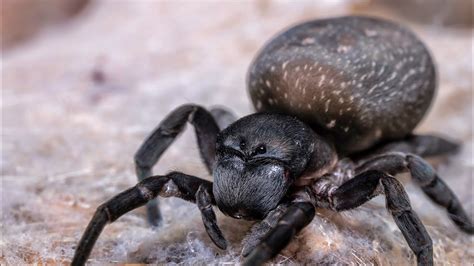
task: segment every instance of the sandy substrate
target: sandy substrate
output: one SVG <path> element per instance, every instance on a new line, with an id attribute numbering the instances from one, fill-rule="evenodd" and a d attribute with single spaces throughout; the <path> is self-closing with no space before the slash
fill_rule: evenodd
<path id="1" fill-rule="evenodd" d="M 69 25 L 46 32 L 34 40 L 3 55 L 2 64 L 2 118 L 1 255 L 0 262 L 13 265 L 40 262 L 70 262 L 76 244 L 97 206 L 119 192 L 137 183 L 133 168 L 133 154 L 144 138 L 170 110 L 183 103 L 194 102 L 205 106 L 225 105 L 241 116 L 253 112 L 245 88 L 246 69 L 258 48 L 274 34 L 289 25 L 313 18 L 345 14 L 352 10 L 340 5 L 316 5 L 309 1 L 273 4 L 268 2 L 183 2 L 175 6 L 171 2 L 131 1 L 94 1 L 82 15 Z M 143 210 L 138 210 L 124 216 L 104 230 L 92 253 L 90 262 L 184 263 L 239 262 L 242 238 L 252 223 L 230 219 L 219 214 L 219 222 L 230 245 L 227 251 L 217 249 L 205 233 L 198 210 L 193 204 L 177 199 L 165 199 L 161 201 L 166 224 L 159 230 L 151 230 L 145 222 Z M 472 30 L 410 25 L 431 49 L 438 64 L 440 87 L 432 109 L 417 131 L 440 133 L 463 142 L 462 152 L 437 165 L 438 172 L 457 194 L 472 218 L 473 210 L 473 143 Z M 318 211 L 319 215 L 274 261 L 285 263 L 323 263 L 395 265 L 412 265 L 416 260 L 384 206 L 384 199 L 380 197 L 355 210 L 342 213 Z M 405 182 L 413 207 L 420 216 L 433 240 L 435 261 L 439 264 L 454 265 L 472 265 L 474 261 L 473 238 L 462 233 L 454 226 L 441 209 L 435 206 L 411 182 Z M 210 179 L 200 161 L 192 130 L 188 130 L 166 153 L 155 169 L 155 174 L 177 170 Z"/>

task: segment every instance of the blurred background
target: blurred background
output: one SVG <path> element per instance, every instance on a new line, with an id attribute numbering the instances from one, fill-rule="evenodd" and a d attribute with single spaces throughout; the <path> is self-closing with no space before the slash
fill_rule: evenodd
<path id="1" fill-rule="evenodd" d="M 14 265 L 29 263 L 69 263 L 76 244 L 97 206 L 114 195 L 136 183 L 133 165 L 133 154 L 146 136 L 168 112 L 180 104 L 192 102 L 206 106 L 225 105 L 241 117 L 253 111 L 245 89 L 246 69 L 257 50 L 272 36 L 283 29 L 306 20 L 351 14 L 363 14 L 387 18 L 400 23 L 415 31 L 430 49 L 438 65 L 439 83 L 438 94 L 429 114 L 417 129 L 419 133 L 438 133 L 463 142 L 463 149 L 459 154 L 435 164 L 439 173 L 457 194 L 472 217 L 473 211 L 473 51 L 473 0 L 407 0 L 229 1 L 87 0 L 1 0 L 1 50 L 2 54 L 1 133 L 1 248 L 0 263 Z M 240 262 L 240 242 L 252 223 L 217 216 L 230 245 L 227 251 L 221 251 L 214 246 L 204 231 L 199 213 L 194 205 L 177 199 L 162 199 L 165 224 L 160 230 L 151 230 L 145 222 L 143 209 L 124 216 L 104 230 L 91 255 L 91 262 L 184 263 Z M 296 263 L 402 265 L 412 265 L 416 260 L 384 206 L 383 196 L 355 210 L 339 214 L 320 211 L 318 217 L 273 262 L 289 264 Z M 407 180 L 406 185 L 414 208 L 426 226 L 434 242 L 435 261 L 439 264 L 471 266 L 474 262 L 473 239 L 458 231 L 442 210 L 435 206 Z M 155 174 L 178 170 L 210 179 L 200 161 L 192 130 L 188 130 L 170 148 L 155 168 Z"/>

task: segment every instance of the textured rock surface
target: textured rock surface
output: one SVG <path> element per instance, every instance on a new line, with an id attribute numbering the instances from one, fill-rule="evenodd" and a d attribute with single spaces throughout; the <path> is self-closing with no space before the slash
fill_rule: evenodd
<path id="1" fill-rule="evenodd" d="M 14 265 L 37 262 L 69 262 L 76 244 L 97 205 L 135 183 L 132 156 L 142 140 L 171 109 L 182 103 L 193 102 L 208 106 L 218 104 L 225 105 L 242 115 L 253 112 L 244 88 L 246 69 L 258 48 L 276 32 L 291 24 L 318 17 L 345 14 L 351 11 L 343 5 L 316 5 L 311 2 L 283 3 L 255 2 L 207 2 L 174 4 L 166 2 L 105 1 L 92 3 L 88 10 L 70 25 L 45 34 L 26 45 L 2 56 L 2 185 L 1 262 Z M 226 252 L 217 249 L 206 235 L 197 208 L 178 199 L 165 199 L 161 201 L 166 224 L 158 231 L 151 230 L 145 222 L 143 209 L 126 215 L 105 229 L 91 255 L 91 262 L 190 263 L 239 262 L 240 242 L 251 224 L 219 215 L 219 222 L 231 246 Z M 457 194 L 471 216 L 473 212 L 473 168 L 472 30 L 459 30 L 411 25 L 431 49 L 439 67 L 440 85 L 436 100 L 429 115 L 416 131 L 421 132 L 438 132 L 462 141 L 464 146 L 461 153 L 437 165 L 439 173 Z M 384 206 L 384 199 L 380 197 L 355 210 L 339 214 L 321 211 L 312 223 L 273 261 L 287 263 L 350 263 L 394 265 L 414 264 L 414 257 Z M 412 203 L 433 239 L 436 262 L 451 265 L 472 265 L 474 258 L 472 238 L 458 231 L 442 210 L 436 207 L 410 182 L 406 182 Z M 193 131 L 188 130 L 166 153 L 155 169 L 156 173 L 178 170 L 209 178 L 199 159 Z"/>

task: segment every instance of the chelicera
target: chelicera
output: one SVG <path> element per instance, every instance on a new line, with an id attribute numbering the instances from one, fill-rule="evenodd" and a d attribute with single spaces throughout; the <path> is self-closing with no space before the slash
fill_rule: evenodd
<path id="1" fill-rule="evenodd" d="M 84 264 L 104 226 L 131 210 L 147 204 L 149 224 L 160 225 L 161 218 L 156 197 L 178 197 L 196 204 L 200 210 L 205 228 L 213 242 L 223 250 L 228 245 L 217 224 L 213 206 L 231 217 L 258 221 L 243 242 L 244 265 L 259 265 L 277 255 L 302 228 L 309 224 L 315 215 L 315 208 L 326 208 L 338 212 L 358 207 L 378 195 L 385 195 L 386 206 L 421 265 L 433 265 L 432 241 L 422 222 L 411 208 L 409 198 L 402 185 L 394 176 L 407 171 L 430 199 L 445 208 L 452 221 L 463 231 L 473 234 L 473 224 L 455 195 L 423 157 L 445 155 L 458 151 L 459 145 L 451 141 L 431 135 L 416 135 L 411 132 L 426 113 L 434 95 L 436 84 L 435 68 L 429 52 L 414 34 L 396 24 L 378 19 L 363 17 L 340 17 L 308 22 L 293 27 L 278 35 L 263 47 L 249 68 L 248 90 L 257 112 L 237 120 L 229 111 L 217 107 L 209 111 L 198 105 L 190 104 L 179 107 L 170 113 L 146 139 L 135 155 L 136 171 L 140 182 L 98 207 L 77 248 L 73 261 L 74 265 Z M 178 172 L 153 176 L 151 170 L 165 150 L 184 129 L 188 121 L 194 126 L 201 156 L 215 182 Z"/>

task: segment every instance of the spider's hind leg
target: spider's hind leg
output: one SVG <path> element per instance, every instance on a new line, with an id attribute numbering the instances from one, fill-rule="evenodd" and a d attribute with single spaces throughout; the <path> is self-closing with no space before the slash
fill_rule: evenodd
<path id="1" fill-rule="evenodd" d="M 210 112 L 214 118 L 218 125 L 221 130 L 222 130 L 237 120 L 237 118 L 233 113 L 226 109 L 222 107 L 212 107 L 211 109 L 210 107 Z"/>
<path id="2" fill-rule="evenodd" d="M 375 148 L 375 151 L 371 154 L 380 154 L 390 152 L 399 152 L 410 153 L 415 154 L 419 156 L 426 157 L 439 156 L 453 154 L 459 151 L 461 146 L 460 144 L 442 137 L 431 135 L 410 135 L 404 139 L 388 143 Z"/>
<path id="3" fill-rule="evenodd" d="M 140 181 L 147 177 L 152 176 L 152 168 L 157 162 L 163 153 L 184 129 L 188 121 L 194 126 L 197 138 L 200 154 L 209 172 L 212 173 L 212 168 L 215 158 L 215 148 L 217 135 L 220 130 L 218 125 L 212 114 L 202 107 L 197 105 L 190 104 L 179 107 L 172 111 L 151 133 L 145 140 L 136 153 L 134 158 L 138 180 Z M 147 203 L 147 213 L 149 223 L 154 226 L 158 226 L 162 219 L 158 206 L 158 200 L 155 199 Z M 219 117 L 226 117 L 227 111 L 218 108 Z"/>

